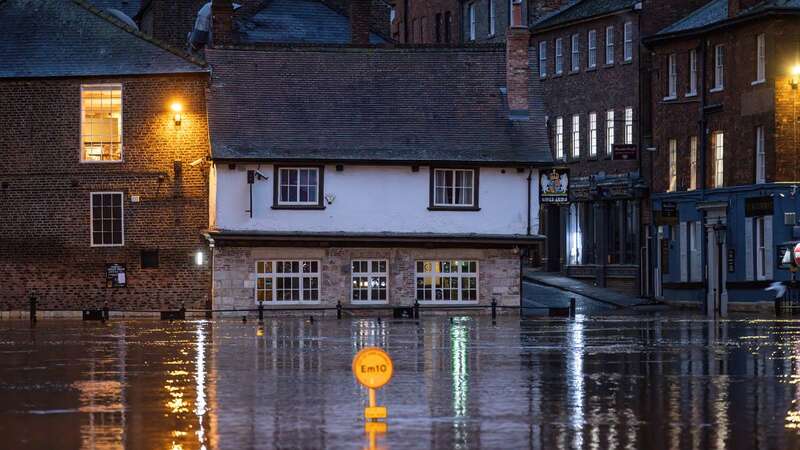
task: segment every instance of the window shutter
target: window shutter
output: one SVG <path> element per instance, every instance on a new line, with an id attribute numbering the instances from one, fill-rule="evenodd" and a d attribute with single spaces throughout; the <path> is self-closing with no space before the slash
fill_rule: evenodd
<path id="1" fill-rule="evenodd" d="M 773 268 L 775 264 L 773 260 L 773 241 L 772 226 L 773 216 L 764 216 L 764 229 L 765 263 L 765 269 L 766 267 L 765 275 L 767 280 L 773 280 Z"/>
<path id="2" fill-rule="evenodd" d="M 702 255 L 702 249 L 701 245 L 702 239 L 702 222 L 697 221 L 692 224 L 694 229 L 692 237 L 694 249 L 691 254 L 691 281 L 701 281 L 702 277 L 701 273 L 702 269 L 702 263 L 701 259 Z"/>
<path id="3" fill-rule="evenodd" d="M 754 259 L 753 250 L 755 245 L 753 233 L 753 217 L 745 217 L 745 254 L 746 280 L 750 281 L 755 279 L 754 274 Z"/>
<path id="4" fill-rule="evenodd" d="M 688 257 L 687 259 L 688 254 L 687 223 L 685 222 L 680 222 L 679 236 L 680 256 L 680 281 L 684 282 L 688 281 Z"/>

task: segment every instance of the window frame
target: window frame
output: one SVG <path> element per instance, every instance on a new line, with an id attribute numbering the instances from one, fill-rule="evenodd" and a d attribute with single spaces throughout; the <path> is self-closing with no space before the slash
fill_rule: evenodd
<path id="1" fill-rule="evenodd" d="M 428 210 L 433 211 L 480 211 L 479 202 L 479 191 L 480 167 L 450 166 L 430 166 L 429 199 L 429 205 Z M 462 171 L 471 171 L 473 174 L 473 183 L 472 188 L 473 192 L 472 199 L 472 204 L 468 205 L 435 204 L 436 171 L 444 171 L 453 171 L 455 181 L 455 172 Z M 455 182 L 453 188 L 455 190 Z"/>
<path id="2" fill-rule="evenodd" d="M 563 65 L 564 61 L 563 52 L 563 38 L 555 38 L 555 58 L 554 71 L 555 75 L 563 75 Z"/>
<path id="3" fill-rule="evenodd" d="M 689 190 L 697 190 L 697 164 L 698 140 L 697 136 L 690 136 L 690 170 L 689 177 L 690 175 Z"/>
<path id="4" fill-rule="evenodd" d="M 614 34 L 614 25 L 606 26 L 605 37 L 605 64 L 608 66 L 613 65 L 615 61 L 615 57 L 614 53 L 615 49 Z"/>
<path id="5" fill-rule="evenodd" d="M 576 160 L 580 159 L 581 155 L 581 141 L 580 118 L 580 114 L 573 114 L 572 117 L 571 142 L 571 159 Z"/>
<path id="6" fill-rule="evenodd" d="M 713 157 L 713 188 L 724 188 L 724 132 L 719 130 L 712 133 L 713 143 L 713 148 L 714 152 Z"/>
<path id="7" fill-rule="evenodd" d="M 668 143 L 669 170 L 668 177 L 668 187 L 667 192 L 677 192 L 677 139 L 669 139 Z"/>
<path id="8" fill-rule="evenodd" d="M 588 156 L 591 158 L 597 158 L 597 143 L 598 145 L 597 136 L 597 111 L 591 111 L 588 115 L 588 125 L 589 143 Z"/>
<path id="9" fill-rule="evenodd" d="M 264 306 L 275 305 L 307 305 L 320 304 L 322 300 L 322 288 L 323 284 L 322 269 L 322 260 L 311 258 L 306 259 L 262 259 L 254 261 L 254 279 L 253 296 L 255 304 L 259 305 L 258 294 L 260 290 L 266 291 L 266 289 L 259 289 L 257 281 L 261 278 L 272 278 L 271 286 L 272 300 L 263 300 Z M 297 274 L 299 279 L 298 288 L 300 300 L 277 300 L 277 277 L 283 275 L 285 279 L 294 277 L 285 277 L 286 274 L 291 275 Z M 305 278 L 310 278 L 315 275 L 317 279 L 317 300 L 302 300 L 304 289 L 304 274 L 309 275 Z M 299 263 L 299 272 L 288 272 L 279 273 L 275 271 L 277 263 L 293 263 L 295 262 Z M 317 265 L 317 272 L 302 272 L 303 262 L 315 262 Z M 259 263 L 272 263 L 272 271 L 262 273 L 258 271 L 258 267 Z"/>
<path id="10" fill-rule="evenodd" d="M 496 0 L 488 0 L 488 11 L 489 31 L 488 36 L 491 37 L 495 36 L 496 32 L 496 3 L 495 5 Z"/>
<path id="11" fill-rule="evenodd" d="M 468 41 L 476 41 L 477 32 L 476 19 L 477 21 L 476 12 L 476 7 L 474 1 L 468 4 Z"/>
<path id="12" fill-rule="evenodd" d="M 580 72 L 580 33 L 575 33 L 571 35 L 571 68 L 570 72 L 575 73 Z"/>
<path id="13" fill-rule="evenodd" d="M 324 202 L 324 165 L 281 165 L 277 164 L 273 166 L 273 202 L 272 209 L 307 210 L 316 210 L 325 209 Z M 282 202 L 280 199 L 280 186 L 281 188 L 280 178 L 281 170 L 292 170 L 317 169 L 317 202 Z M 299 182 L 299 173 L 298 175 L 298 184 Z"/>
<path id="14" fill-rule="evenodd" d="M 555 152 L 556 152 L 555 157 L 558 160 L 565 160 L 564 143 L 563 118 L 563 116 L 556 117 L 554 142 Z"/>
<path id="15" fill-rule="evenodd" d="M 766 183 L 766 149 L 765 151 L 766 141 L 765 128 L 763 125 L 755 127 L 755 179 L 755 184 L 761 184 Z"/>
<path id="16" fill-rule="evenodd" d="M 94 164 L 117 164 L 125 162 L 124 147 L 124 88 L 122 83 L 101 83 L 93 84 L 89 83 L 80 85 L 79 101 L 80 101 L 80 126 L 78 134 L 79 136 L 79 163 Z M 119 159 L 109 160 L 93 160 L 85 158 L 85 146 L 83 130 L 85 116 L 84 101 L 83 94 L 85 90 L 111 90 L 119 87 L 120 95 L 119 141 L 120 155 Z"/>
<path id="17" fill-rule="evenodd" d="M 754 241 L 756 257 L 755 272 L 755 279 L 761 281 L 768 279 L 767 266 L 772 261 L 767 261 L 768 250 L 766 246 L 766 225 L 765 216 L 758 216 L 753 217 L 755 238 Z"/>
<path id="18" fill-rule="evenodd" d="M 633 59 L 633 22 L 625 22 L 623 26 L 623 60 L 626 62 L 631 62 Z"/>
<path id="19" fill-rule="evenodd" d="M 664 100 L 672 100 L 677 99 L 677 53 L 672 53 L 668 55 L 667 62 L 668 69 L 667 86 L 667 94 L 664 98 Z"/>
<path id="20" fill-rule="evenodd" d="M 385 304 L 389 303 L 390 295 L 390 276 L 389 263 L 388 259 L 382 258 L 353 258 L 350 262 L 350 301 L 354 304 Z M 368 287 L 367 290 L 368 300 L 354 298 L 354 289 L 353 282 L 356 276 L 363 278 L 364 277 L 368 278 L 368 285 L 373 278 L 385 277 L 386 281 L 385 292 L 386 290 L 386 298 L 382 300 L 380 299 L 372 299 L 372 289 Z M 366 262 L 368 267 L 368 272 L 353 272 L 353 265 L 357 262 Z M 372 263 L 381 263 L 382 262 L 385 264 L 386 272 L 372 272 Z"/>
<path id="21" fill-rule="evenodd" d="M 615 134 L 615 129 L 616 125 L 615 120 L 615 109 L 611 109 L 606 111 L 606 156 L 610 158 L 613 156 L 613 146 L 616 140 Z"/>
<path id="22" fill-rule="evenodd" d="M 539 44 L 538 54 L 539 68 L 539 77 L 543 79 L 547 77 L 548 73 L 547 60 L 547 41 L 540 41 Z"/>
<path id="23" fill-rule="evenodd" d="M 125 247 L 125 228 L 124 209 L 125 196 L 123 191 L 93 191 L 89 193 L 90 195 L 90 219 L 89 227 L 90 239 L 90 247 Z M 116 195 L 120 195 L 120 206 L 121 242 L 118 244 L 95 244 L 94 239 L 94 195 L 105 195 L 107 194 Z"/>
<path id="24" fill-rule="evenodd" d="M 766 82 L 766 40 L 765 33 L 759 33 L 756 37 L 756 79 L 751 83 L 752 85 L 761 84 Z"/>
<path id="25" fill-rule="evenodd" d="M 478 304 L 480 301 L 480 261 L 476 259 L 418 259 L 414 261 L 414 281 L 415 301 L 422 305 L 445 304 Z M 436 278 L 442 278 L 443 274 L 451 278 L 455 277 L 459 279 L 458 296 L 458 300 L 440 300 L 436 299 Z M 458 265 L 458 272 L 435 272 L 435 264 L 444 262 L 475 263 L 475 272 L 462 272 L 461 264 Z M 432 279 L 431 290 L 431 300 L 419 299 L 418 293 L 417 280 L 421 277 L 426 278 L 428 275 Z M 462 284 L 461 280 L 465 278 L 472 278 L 475 277 L 475 300 L 462 300 Z M 429 272 L 418 272 L 418 266 L 421 262 L 424 268 L 425 262 L 432 262 L 432 270 Z"/>
<path id="26" fill-rule="evenodd" d="M 595 29 L 590 29 L 587 34 L 587 69 L 595 69 L 597 66 L 597 34 Z"/>
<path id="27" fill-rule="evenodd" d="M 626 107 L 624 111 L 624 121 L 625 119 L 624 127 L 624 143 L 627 145 L 631 145 L 634 143 L 633 120 L 633 107 Z"/>
<path id="28" fill-rule="evenodd" d="M 689 89 L 685 95 L 687 97 L 692 97 L 697 95 L 698 78 L 697 55 L 697 50 L 692 48 L 689 52 Z"/>
<path id="29" fill-rule="evenodd" d="M 725 51 L 724 44 L 716 44 L 714 47 L 714 83 L 710 92 L 719 92 L 725 89 Z"/>

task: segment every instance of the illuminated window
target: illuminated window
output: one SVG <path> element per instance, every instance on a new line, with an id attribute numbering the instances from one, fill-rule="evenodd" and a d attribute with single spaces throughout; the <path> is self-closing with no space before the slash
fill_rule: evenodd
<path id="1" fill-rule="evenodd" d="M 597 157 L 597 112 L 589 112 L 589 157 Z"/>
<path id="2" fill-rule="evenodd" d="M 612 156 L 613 150 L 613 146 L 615 142 L 615 114 L 614 110 L 607 110 L 606 127 L 606 152 L 607 156 Z"/>
<path id="3" fill-rule="evenodd" d="M 279 189 L 278 204 L 290 206 L 294 205 L 299 206 L 320 205 L 320 169 L 316 168 L 279 168 L 278 173 L 278 181 Z"/>
<path id="4" fill-rule="evenodd" d="M 756 168 L 755 181 L 757 184 L 766 182 L 765 173 L 765 135 L 763 125 L 756 128 L 755 144 L 756 148 Z"/>
<path id="5" fill-rule="evenodd" d="M 256 266 L 256 301 L 283 303 L 292 302 L 319 302 L 319 290 L 320 282 L 319 261 L 307 260 L 290 260 L 288 261 L 257 261 Z"/>
<path id="6" fill-rule="evenodd" d="M 757 56 L 756 79 L 753 83 L 760 83 L 765 81 L 766 61 L 765 34 L 761 33 L 762 34 L 757 35 Z"/>
<path id="7" fill-rule="evenodd" d="M 697 189 L 697 168 L 698 142 L 696 136 L 692 136 L 690 139 L 690 183 L 689 190 L 693 190 Z"/>
<path id="8" fill-rule="evenodd" d="M 714 162 L 714 182 L 713 187 L 718 188 L 724 186 L 724 136 L 723 132 L 715 132 L 713 136 Z"/>
<path id="9" fill-rule="evenodd" d="M 564 147 L 563 124 L 563 117 L 556 117 L 555 144 L 555 154 L 556 159 L 564 159 Z"/>
<path id="10" fill-rule="evenodd" d="M 423 301 L 473 302 L 478 300 L 478 261 L 460 261 L 456 260 L 438 261 L 426 261 L 416 261 L 416 300 Z"/>
<path id="11" fill-rule="evenodd" d="M 625 109 L 625 125 L 624 144 L 633 144 L 633 109 L 629 107 Z"/>
<path id="12" fill-rule="evenodd" d="M 386 302 L 388 298 L 387 296 L 388 286 L 388 262 L 385 260 L 352 260 L 352 267 L 351 300 L 354 302 Z"/>
<path id="13" fill-rule="evenodd" d="M 112 161 L 122 161 L 122 85 L 83 85 L 81 89 L 81 160 L 89 162 Z"/>
<path id="14" fill-rule="evenodd" d="M 581 139 L 580 120 L 580 116 L 576 114 L 572 118 L 572 158 L 576 159 L 580 158 L 581 150 Z"/>
<path id="15" fill-rule="evenodd" d="M 91 224 L 91 246 L 124 246 L 123 192 L 92 192 L 90 198 Z"/>
<path id="16" fill-rule="evenodd" d="M 669 184 L 668 191 L 672 192 L 677 190 L 677 141 L 674 139 L 669 139 Z"/>

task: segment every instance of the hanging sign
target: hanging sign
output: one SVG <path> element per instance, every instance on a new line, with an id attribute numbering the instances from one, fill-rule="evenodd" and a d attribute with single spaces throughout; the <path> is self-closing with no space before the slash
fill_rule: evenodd
<path id="1" fill-rule="evenodd" d="M 126 268 L 124 264 L 116 263 L 106 264 L 106 287 L 118 288 L 125 287 L 127 282 L 126 277 Z"/>
<path id="2" fill-rule="evenodd" d="M 569 202 L 568 193 L 569 178 L 568 169 L 553 169 L 543 171 L 540 176 L 540 200 L 542 204 L 566 204 Z"/>
<path id="3" fill-rule="evenodd" d="M 614 144 L 612 148 L 612 152 L 613 160 L 636 160 L 638 152 L 638 146 L 635 144 Z"/>

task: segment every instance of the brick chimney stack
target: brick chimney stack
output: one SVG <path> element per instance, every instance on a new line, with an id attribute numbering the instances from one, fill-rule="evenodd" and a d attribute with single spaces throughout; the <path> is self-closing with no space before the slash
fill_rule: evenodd
<path id="1" fill-rule="evenodd" d="M 233 43 L 233 4 L 231 0 L 212 0 L 212 45 L 228 45 Z"/>
<path id="2" fill-rule="evenodd" d="M 371 17 L 371 0 L 350 0 L 349 11 L 349 16 L 351 36 L 351 44 L 359 46 L 364 46 L 369 45 L 369 40 Z"/>
<path id="3" fill-rule="evenodd" d="M 509 110 L 512 118 L 522 118 L 527 119 L 529 110 L 529 57 L 528 52 L 530 36 L 530 31 L 523 21 L 521 0 L 512 0 L 511 25 L 507 33 L 506 51 L 507 65 L 506 69 L 507 81 L 507 96 Z"/>
<path id="4" fill-rule="evenodd" d="M 728 17 L 731 18 L 737 16 L 740 12 L 748 9 L 762 2 L 764 0 L 728 0 Z"/>

